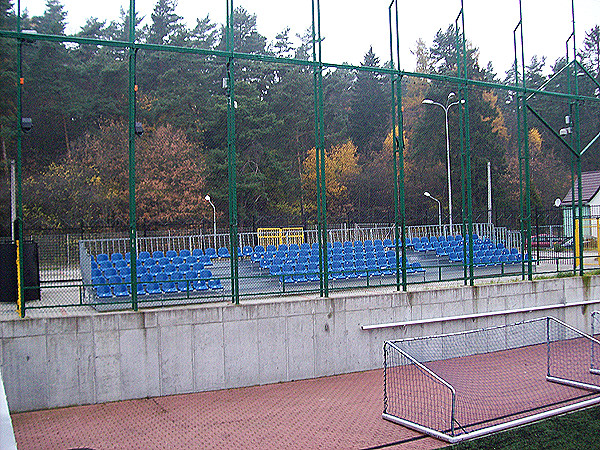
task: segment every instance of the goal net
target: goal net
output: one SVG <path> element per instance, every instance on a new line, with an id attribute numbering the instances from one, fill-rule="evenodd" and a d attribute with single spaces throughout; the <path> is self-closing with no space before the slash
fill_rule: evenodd
<path id="1" fill-rule="evenodd" d="M 452 443 L 505 429 L 591 405 L 600 402 L 600 376 L 594 369 L 593 355 L 599 354 L 598 340 L 554 318 L 546 317 L 513 324 L 442 335 L 386 341 L 384 345 L 384 407 L 383 418 L 412 428 Z"/>

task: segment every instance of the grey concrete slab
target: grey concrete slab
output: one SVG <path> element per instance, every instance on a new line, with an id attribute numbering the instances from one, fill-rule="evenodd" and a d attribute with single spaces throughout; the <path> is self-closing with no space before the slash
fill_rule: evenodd
<path id="1" fill-rule="evenodd" d="M 222 389 L 225 385 L 225 363 L 224 346 L 223 323 L 205 323 L 193 326 L 193 360 L 194 386 L 197 391 Z"/>
<path id="2" fill-rule="evenodd" d="M 161 395 L 168 395 L 192 392 L 194 385 L 193 375 L 192 342 L 192 325 L 180 325 L 178 326 L 165 326 L 160 328 L 159 345 L 159 354 L 160 376 Z M 189 315 L 185 314 L 186 319 Z"/>
<path id="3" fill-rule="evenodd" d="M 257 330 L 258 322 L 255 320 L 236 320 L 229 322 L 224 320 L 223 329 L 224 361 L 225 387 L 237 387 L 258 384 L 259 376 L 259 366 L 258 335 Z"/>

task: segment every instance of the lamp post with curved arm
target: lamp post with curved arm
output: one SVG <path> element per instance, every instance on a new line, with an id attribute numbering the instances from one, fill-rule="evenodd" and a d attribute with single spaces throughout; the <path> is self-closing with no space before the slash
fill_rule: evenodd
<path id="1" fill-rule="evenodd" d="M 442 224 L 441 213 L 441 202 L 430 194 L 428 191 L 425 191 L 424 194 L 425 196 L 430 198 L 438 203 L 438 221 L 440 228 Z"/>
<path id="2" fill-rule="evenodd" d="M 448 132 L 448 110 L 454 105 L 461 103 L 465 103 L 465 99 L 453 102 L 449 101 L 457 95 L 453 92 L 450 92 L 447 98 L 446 105 L 434 101 L 430 99 L 424 99 L 421 104 L 437 105 L 443 109 L 445 114 L 446 149 L 447 163 L 447 173 L 448 195 L 449 218 L 450 234 L 452 234 L 452 227 L 453 223 L 452 212 L 452 201 L 451 180 L 450 157 L 449 130 Z"/>
<path id="3" fill-rule="evenodd" d="M 214 240 L 214 244 L 215 252 L 217 249 L 217 243 L 216 222 L 216 209 L 214 204 L 212 203 L 210 195 L 207 194 L 204 199 L 209 202 L 213 209 L 213 220 Z"/>

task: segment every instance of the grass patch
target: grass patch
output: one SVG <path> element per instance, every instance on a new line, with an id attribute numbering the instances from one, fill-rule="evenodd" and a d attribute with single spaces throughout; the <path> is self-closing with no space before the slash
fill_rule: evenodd
<path id="1" fill-rule="evenodd" d="M 453 445 L 444 448 L 454 450 L 505 450 L 539 449 L 548 450 L 565 450 L 600 449 L 600 406 L 591 408 L 548 419 L 526 426 Z"/>

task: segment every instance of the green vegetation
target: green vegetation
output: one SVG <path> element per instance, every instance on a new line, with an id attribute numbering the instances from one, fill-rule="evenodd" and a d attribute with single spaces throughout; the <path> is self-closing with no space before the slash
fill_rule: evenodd
<path id="1" fill-rule="evenodd" d="M 34 131 L 27 136 L 23 145 L 24 211 L 27 226 L 58 228 L 127 224 L 126 134 L 121 132 L 128 119 L 127 91 L 128 71 L 127 50 L 119 48 L 38 41 L 23 44 L 24 115 L 33 118 Z M 195 224 L 212 221 L 212 210 L 204 202 L 186 202 L 209 191 L 223 223 L 228 201 L 226 90 L 223 85 L 227 61 L 220 57 L 138 50 L 136 54 L 137 120 L 145 124 L 140 146 L 139 202 L 141 226 L 150 227 L 168 224 Z M 257 60 L 235 60 L 235 86 L 238 219 L 241 227 L 314 223 L 316 207 L 314 177 L 305 171 L 314 167 L 314 97 L 312 68 L 300 65 L 270 64 Z M 327 69 L 323 79 L 329 222 L 392 222 L 394 216 L 389 75 L 373 71 Z M 518 226 L 519 161 L 516 152 L 517 129 L 515 99 L 510 92 L 470 88 L 469 102 L 472 156 L 473 203 L 475 210 L 487 215 L 486 163 L 493 165 L 495 209 L 511 219 L 498 225 Z M 435 203 L 423 201 L 424 186 L 434 193 L 447 192 L 444 116 L 439 109 L 422 105 L 425 97 L 444 104 L 457 85 L 406 77 L 402 81 L 405 140 L 405 181 L 407 224 L 421 224 L 437 213 Z M 162 44 L 214 50 L 225 49 L 223 26 L 203 17 L 189 27 L 175 12 L 176 0 L 157 0 L 147 25 L 136 27 L 136 40 L 141 43 Z M 564 195 L 569 186 L 571 155 L 534 121 L 529 132 L 533 205 L 541 207 Z M 287 27 L 271 43 L 257 31 L 257 16 L 239 6 L 233 13 L 235 51 L 306 60 L 312 57 L 310 29 L 296 43 Z M 0 41 L 0 81 L 0 113 L 0 145 L 3 163 L 15 157 L 16 77 L 15 42 L 5 38 Z M 417 71 L 456 76 L 455 31 L 453 25 L 436 33 L 429 48 L 421 39 L 417 41 Z M 47 0 L 44 15 L 23 18 L 22 28 L 45 34 L 64 35 L 68 14 L 59 0 Z M 110 22 L 89 18 L 77 35 L 108 40 L 127 40 L 129 16 L 123 10 L 120 17 Z M 457 107 L 449 111 L 450 134 L 455 222 L 459 220 L 461 166 Z M 514 69 L 503 76 L 495 73 L 491 65 L 480 62 L 477 47 L 471 43 L 467 54 L 470 79 L 514 83 Z M 566 61 L 558 59 L 548 71 L 544 57 L 536 55 L 527 67 L 528 87 L 538 87 L 563 68 Z M 587 32 L 580 54 L 589 72 L 598 78 L 599 26 Z M 556 128 L 564 127 L 565 104 L 534 98 L 531 103 Z M 581 123 L 583 143 L 596 134 L 600 124 L 600 106 L 593 104 L 583 108 Z M 15 29 L 15 18 L 11 0 L 0 0 L 0 29 Z M 599 145 L 591 146 L 583 162 L 583 170 L 600 170 Z M 385 67 L 389 65 L 365 45 L 364 68 Z M 556 78 L 551 90 L 567 92 L 566 74 Z M 581 91 L 589 96 L 594 86 L 588 77 L 580 77 Z M 8 197 L 1 195 L 0 214 L 6 214 Z M 182 145 L 180 154 L 166 145 L 171 141 Z M 0 224 L 6 228 L 7 217 L 0 217 Z M 6 184 L 6 169 L 0 177 Z"/>
<path id="2" fill-rule="evenodd" d="M 487 449 L 494 450 L 520 450 L 524 449 L 533 450 L 565 450 L 596 449 L 600 448 L 600 442 L 598 438 L 600 431 L 600 407 L 595 407 L 541 421 L 536 423 L 500 433 L 446 447 L 453 450 L 467 450 L 472 449 L 483 450 Z"/>

